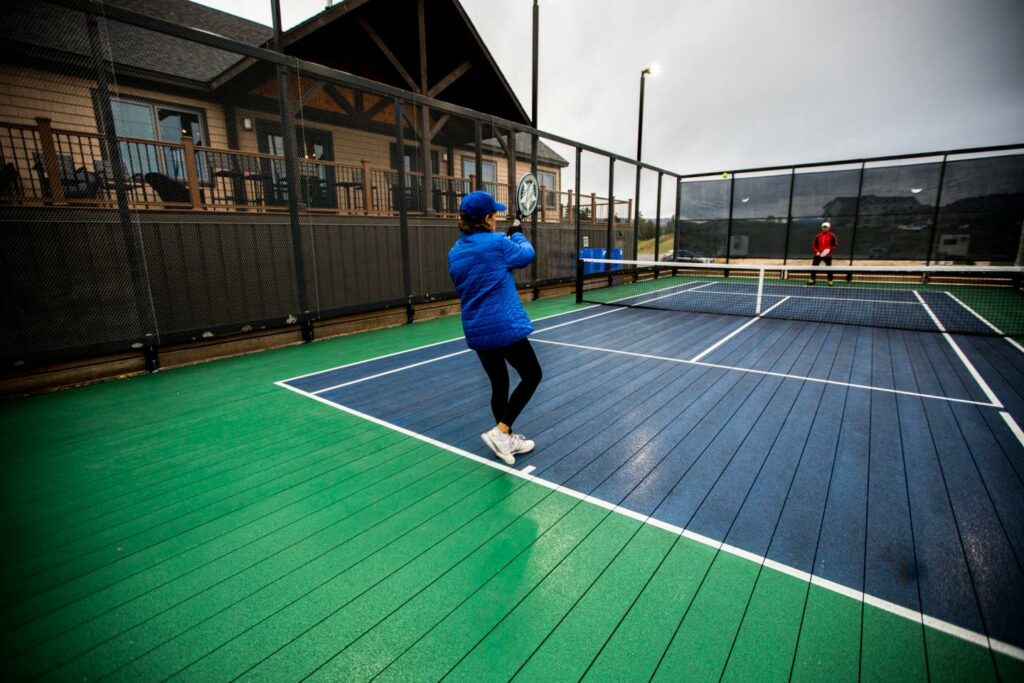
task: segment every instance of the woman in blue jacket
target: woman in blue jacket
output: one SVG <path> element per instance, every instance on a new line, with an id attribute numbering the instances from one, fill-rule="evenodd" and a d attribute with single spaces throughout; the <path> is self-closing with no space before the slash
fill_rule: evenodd
<path id="1" fill-rule="evenodd" d="M 475 350 L 490 380 L 492 388 L 491 406 L 496 426 L 481 435 L 482 440 L 508 465 L 515 464 L 515 455 L 530 452 L 535 443 L 512 431 L 512 425 L 534 393 L 542 378 L 542 372 L 528 337 L 534 328 L 520 301 L 511 271 L 525 267 L 535 259 L 535 250 L 523 234 L 518 219 L 506 234 L 496 232 L 498 212 L 506 211 L 506 206 L 499 203 L 487 192 L 477 191 L 466 195 L 461 202 L 459 227 L 462 235 L 448 253 L 449 271 L 461 301 L 462 323 L 468 347 Z M 509 397 L 509 376 L 506 363 L 516 369 L 521 381 Z"/>

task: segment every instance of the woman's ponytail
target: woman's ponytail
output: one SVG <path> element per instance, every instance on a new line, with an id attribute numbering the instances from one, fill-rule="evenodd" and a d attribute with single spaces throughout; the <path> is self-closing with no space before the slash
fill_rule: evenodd
<path id="1" fill-rule="evenodd" d="M 486 216 L 479 216 L 475 217 L 463 211 L 460 211 L 460 218 L 458 226 L 461 232 L 468 235 L 477 230 L 489 230 L 486 221 Z"/>

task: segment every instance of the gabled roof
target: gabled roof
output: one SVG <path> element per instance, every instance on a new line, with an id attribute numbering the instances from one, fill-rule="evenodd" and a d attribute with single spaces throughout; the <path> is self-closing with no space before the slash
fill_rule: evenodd
<path id="1" fill-rule="evenodd" d="M 408 90 L 420 90 L 419 39 L 419 17 L 417 0 L 346 0 L 284 33 L 282 47 L 288 54 Z M 458 0 L 430 0 L 424 3 L 427 52 L 427 91 L 460 67 L 470 66 L 435 97 L 448 102 L 528 125 L 530 120 Z M 105 34 L 106 48 L 125 74 L 160 78 L 206 90 L 213 89 L 214 81 L 237 65 L 239 73 L 245 60 L 238 55 L 127 25 L 111 23 Z M 44 58 L 84 68 L 90 67 L 91 54 L 83 13 L 43 1 L 9 2 L 0 15 L 0 27 L 5 37 L 0 50 L 33 59 Z M 186 0 L 103 0 L 107 4 L 233 39 L 251 46 L 271 46 L 273 33 L 270 27 Z M 416 83 L 410 84 L 366 30 L 367 25 Z"/>
<path id="2" fill-rule="evenodd" d="M 350 73 L 408 90 L 421 89 L 418 0 L 344 0 L 283 34 L 282 47 L 286 53 Z M 529 118 L 458 0 L 424 0 L 424 14 L 427 54 L 427 89 L 434 87 L 467 61 L 471 67 L 437 95 L 437 99 L 525 124 L 531 123 Z M 394 66 L 379 44 L 378 39 L 399 63 L 412 83 Z"/>
<path id="3" fill-rule="evenodd" d="M 237 55 L 124 24 L 108 24 L 109 30 L 105 32 L 106 46 L 114 61 L 136 74 L 146 72 L 194 83 L 198 87 L 203 87 L 242 58 Z M 29 56 L 42 56 L 38 51 L 43 50 L 64 61 L 88 66 L 91 54 L 83 13 L 45 2 L 8 2 L 0 16 L 0 27 L 5 38 L 6 50 L 28 51 Z M 214 9 L 185 0 L 105 0 L 107 4 L 217 34 L 251 45 L 260 45 L 271 39 L 273 31 L 269 27 Z"/>
<path id="4" fill-rule="evenodd" d="M 554 165 L 560 167 L 567 167 L 569 163 L 542 140 L 538 140 L 538 162 L 549 165 Z M 521 160 L 529 160 L 531 156 L 531 135 L 524 133 L 515 133 L 515 153 L 517 158 Z M 481 145 L 482 150 L 499 156 L 504 155 L 504 149 L 496 138 L 482 140 Z"/>

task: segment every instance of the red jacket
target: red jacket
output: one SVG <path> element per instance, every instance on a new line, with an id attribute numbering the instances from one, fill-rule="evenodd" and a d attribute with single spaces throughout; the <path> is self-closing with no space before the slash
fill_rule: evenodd
<path id="1" fill-rule="evenodd" d="M 812 247 L 815 255 L 819 255 L 822 250 L 828 248 L 826 249 L 834 250 L 838 245 L 838 240 L 835 234 L 830 231 L 826 237 L 820 232 L 813 238 Z M 826 244 L 826 238 L 829 241 Z"/>

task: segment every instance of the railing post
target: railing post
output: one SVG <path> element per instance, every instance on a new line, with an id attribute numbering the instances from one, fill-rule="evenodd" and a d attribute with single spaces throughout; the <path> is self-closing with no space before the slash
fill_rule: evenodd
<path id="1" fill-rule="evenodd" d="M 371 208 L 371 173 L 369 163 L 367 160 L 362 160 L 362 188 L 364 208 L 364 214 L 369 216 Z"/>
<path id="2" fill-rule="evenodd" d="M 590 195 L 591 201 L 591 224 L 597 224 L 596 215 L 597 202 L 596 201 L 596 193 L 592 192 Z"/>
<path id="3" fill-rule="evenodd" d="M 43 169 L 45 172 L 50 190 L 51 201 L 55 204 L 65 204 L 66 202 L 56 148 L 51 125 L 51 119 L 37 116 L 36 120 L 42 154 Z"/>
<path id="4" fill-rule="evenodd" d="M 572 215 L 573 207 L 573 201 L 574 193 L 571 189 L 567 191 L 567 209 L 568 213 L 567 217 Z"/>
<path id="5" fill-rule="evenodd" d="M 187 185 L 190 197 L 192 208 L 197 210 L 201 208 L 202 202 L 202 198 L 199 185 L 198 169 L 196 159 L 195 143 L 190 134 L 183 133 L 181 142 L 183 151 Z"/>
<path id="6" fill-rule="evenodd" d="M 546 221 L 546 189 L 543 185 L 540 188 L 540 209 L 541 221 L 544 222 Z"/>

